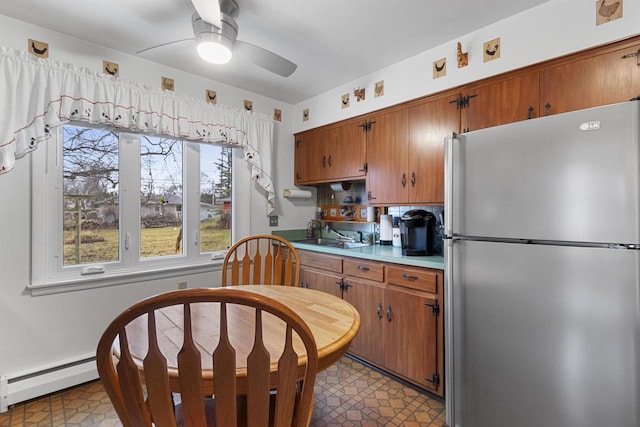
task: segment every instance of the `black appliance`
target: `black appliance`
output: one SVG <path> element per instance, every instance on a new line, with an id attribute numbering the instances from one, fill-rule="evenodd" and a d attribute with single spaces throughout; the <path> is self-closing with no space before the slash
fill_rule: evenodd
<path id="1" fill-rule="evenodd" d="M 399 221 L 400 232 L 402 248 L 402 254 L 406 256 L 428 256 L 433 255 L 434 237 L 436 223 L 436 219 L 433 213 L 423 210 L 418 209 L 405 212 Z"/>

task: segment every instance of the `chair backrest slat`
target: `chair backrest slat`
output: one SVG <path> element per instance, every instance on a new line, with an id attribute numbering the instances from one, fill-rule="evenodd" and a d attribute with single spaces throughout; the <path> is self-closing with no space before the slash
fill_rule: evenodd
<path id="1" fill-rule="evenodd" d="M 243 246 L 244 248 L 244 256 L 242 257 L 242 261 L 241 265 L 242 273 L 241 281 L 237 284 L 242 285 L 246 285 L 250 284 L 251 268 L 252 257 L 250 252 L 251 248 L 248 242 L 245 242 Z"/>
<path id="2" fill-rule="evenodd" d="M 148 410 L 139 379 L 139 370 L 133 361 L 129 349 L 127 339 L 126 330 L 122 329 L 119 334 L 120 356 L 116 366 L 117 370 L 117 380 L 120 384 L 120 388 L 115 390 L 111 390 L 110 398 L 118 400 L 121 404 L 115 405 L 116 411 L 125 425 L 140 425 L 151 426 L 151 416 Z"/>
<path id="3" fill-rule="evenodd" d="M 216 402 L 216 415 L 217 425 L 222 426 L 233 426 L 237 425 L 236 372 L 236 352 L 229 340 L 227 319 L 227 310 L 226 303 L 222 303 L 220 309 L 220 336 L 218 345 L 214 351 L 213 356 L 214 386 L 214 390 Z"/>
<path id="4" fill-rule="evenodd" d="M 240 289 L 210 288 L 195 288 L 164 293 L 134 304 L 113 320 L 101 337 L 96 353 L 98 373 L 124 427 L 154 426 L 159 427 L 189 426 L 202 427 L 215 420 L 215 425 L 227 427 L 307 426 L 313 406 L 313 390 L 318 363 L 317 347 L 311 331 L 298 315 L 280 302 L 262 295 Z M 252 325 L 253 333 L 248 342 L 239 344 L 247 347 L 242 353 L 247 354 L 246 369 L 237 370 L 237 353 L 230 332 L 239 325 L 230 321 Z M 264 340 L 272 340 L 279 326 L 264 334 L 263 327 L 267 316 L 271 326 L 282 324 L 284 348 L 281 353 Z M 306 351 L 307 356 L 299 358 L 293 347 L 293 332 Z M 203 318 L 218 319 L 219 331 L 207 330 Z M 203 368 L 202 357 L 212 357 L 213 372 Z M 172 393 L 180 393 L 180 402 L 175 409 Z M 220 338 L 209 347 L 204 343 L 216 336 Z M 277 361 L 277 370 L 272 371 L 272 361 Z M 129 342 L 136 331 L 137 342 Z M 177 362 L 177 369 L 166 366 Z M 180 337 L 177 332 L 181 327 L 184 331 Z M 139 341 L 148 340 L 148 347 Z"/>
<path id="5" fill-rule="evenodd" d="M 264 344 L 262 330 L 262 312 L 256 308 L 255 333 L 255 337 L 252 350 L 247 359 L 247 407 L 252 409 L 247 413 L 247 425 L 254 427 L 265 427 L 269 425 L 270 396 L 269 391 L 269 386 L 270 356 Z"/>
<path id="6" fill-rule="evenodd" d="M 285 266 L 285 260 L 283 255 L 283 251 L 281 246 L 277 246 L 275 251 L 276 255 L 274 259 L 274 265 L 278 265 L 276 266 L 280 267 L 274 270 L 274 276 L 273 283 L 280 285 L 287 283 L 283 281 L 283 270 Z"/>
<path id="7" fill-rule="evenodd" d="M 156 332 L 156 326 L 155 311 L 150 311 L 147 316 L 148 324 L 148 351 L 143 363 L 145 373 L 147 373 L 145 383 L 148 396 L 148 403 L 156 426 L 161 427 L 176 427 L 175 420 L 173 416 L 173 403 L 170 390 L 166 359 L 159 348 Z"/>
<path id="8" fill-rule="evenodd" d="M 222 267 L 222 286 L 252 284 L 276 285 L 299 286 L 300 276 L 300 263 L 297 251 L 287 239 L 274 235 L 253 235 L 244 238 L 235 243 L 226 254 Z"/>
<path id="9" fill-rule="evenodd" d="M 278 382 L 283 384 L 283 385 L 295 380 L 298 361 L 298 357 L 293 348 L 292 341 L 292 329 L 287 325 L 286 332 L 286 340 L 284 350 L 278 362 L 278 377 Z M 275 413 L 274 426 L 279 427 L 292 426 L 293 407 L 295 403 L 296 395 L 296 391 L 283 387 L 281 395 L 276 403 Z M 279 386 L 278 390 L 281 390 Z"/>
<path id="10" fill-rule="evenodd" d="M 204 395 L 202 381 L 201 354 L 194 343 L 192 331 L 191 318 L 191 311 L 190 304 L 184 303 L 183 308 L 184 334 L 182 347 L 177 356 L 178 367 L 180 375 L 179 379 L 181 392 L 181 400 L 185 425 L 200 426 L 206 426 L 206 416 L 204 407 L 202 404 L 202 396 Z"/>
<path id="11" fill-rule="evenodd" d="M 240 261 L 238 258 L 237 253 L 233 252 L 235 253 L 230 254 L 232 255 L 231 270 L 231 281 L 232 283 L 241 284 L 240 279 Z M 226 271 L 223 266 L 223 278 L 225 275 Z M 224 284 L 224 279 L 223 282 Z"/>
<path id="12" fill-rule="evenodd" d="M 254 246 L 255 252 L 252 259 L 253 267 L 252 281 L 249 283 L 256 285 L 264 283 L 262 278 L 263 268 L 263 256 L 262 258 L 260 243 Z M 264 268 L 271 267 L 267 263 L 266 258 Z"/>

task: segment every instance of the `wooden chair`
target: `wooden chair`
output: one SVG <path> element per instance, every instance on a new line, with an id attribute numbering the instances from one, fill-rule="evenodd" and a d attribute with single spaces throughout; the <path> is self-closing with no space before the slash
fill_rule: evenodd
<path id="1" fill-rule="evenodd" d="M 266 426 L 287 427 L 308 426 L 313 406 L 313 393 L 318 361 L 317 347 L 310 329 L 297 314 L 276 300 L 239 289 L 209 288 L 179 290 L 158 295 L 144 300 L 132 306 L 116 317 L 106 329 L 97 345 L 97 366 L 100 377 L 124 427 L 155 426 L 160 427 L 182 425 L 196 427 L 210 426 L 231 427 L 243 425 L 254 427 Z M 219 340 L 213 351 L 213 371 L 211 380 L 204 379 L 200 361 L 205 357 L 194 344 L 191 312 L 195 310 L 212 309 L 195 303 L 216 303 L 220 321 Z M 247 360 L 246 376 L 236 377 L 236 353 L 227 333 L 227 313 L 231 317 L 240 310 L 248 310 L 249 319 L 255 315 L 255 339 Z M 156 326 L 162 323 L 163 315 L 157 312 L 161 309 L 179 310 L 183 313 L 184 333 L 174 338 L 175 355 L 167 355 L 166 345 L 160 351 Z M 274 356 L 277 360 L 277 372 L 270 372 L 270 355 L 264 344 L 262 333 L 262 317 L 273 315 L 283 320 L 283 352 Z M 126 333 L 147 323 L 148 349 L 143 362 L 133 360 L 130 349 L 147 343 L 128 342 Z M 297 342 L 297 334 L 307 353 L 305 366 L 299 368 L 298 357 L 292 343 Z M 169 379 L 167 357 L 177 359 L 178 379 Z M 178 386 L 181 403 L 175 408 L 172 394 Z M 303 376 L 303 381 L 298 381 L 298 375 Z"/>
<path id="2" fill-rule="evenodd" d="M 274 235 L 252 235 L 244 238 L 235 243 L 226 254 L 222 267 L 222 286 L 255 284 L 299 286 L 300 276 L 300 263 L 298 253 L 288 240 Z"/>

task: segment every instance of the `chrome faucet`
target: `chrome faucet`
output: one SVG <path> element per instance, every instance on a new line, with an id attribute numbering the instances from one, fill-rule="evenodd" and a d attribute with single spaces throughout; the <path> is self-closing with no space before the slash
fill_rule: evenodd
<path id="1" fill-rule="evenodd" d="M 339 240 L 344 240 L 353 241 L 353 238 L 348 236 L 344 234 L 339 231 L 332 228 L 328 225 L 325 225 L 325 232 L 327 233 L 332 232 L 338 235 L 339 237 L 338 241 Z"/>

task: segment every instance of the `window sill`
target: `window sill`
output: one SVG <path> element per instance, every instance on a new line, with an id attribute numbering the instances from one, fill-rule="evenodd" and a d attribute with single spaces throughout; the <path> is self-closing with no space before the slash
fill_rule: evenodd
<path id="1" fill-rule="evenodd" d="M 113 286 L 163 279 L 191 274 L 208 273 L 221 270 L 222 260 L 215 260 L 208 263 L 156 268 L 144 270 L 138 269 L 134 271 L 118 272 L 107 275 L 83 276 L 78 278 L 59 280 L 50 280 L 40 283 L 34 283 L 27 285 L 27 289 L 32 296 L 40 296 L 98 288 L 102 287 Z"/>

